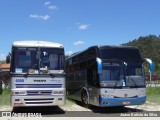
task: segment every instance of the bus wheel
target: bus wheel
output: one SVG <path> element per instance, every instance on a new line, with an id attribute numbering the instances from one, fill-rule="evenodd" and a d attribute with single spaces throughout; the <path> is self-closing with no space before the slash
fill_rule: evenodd
<path id="1" fill-rule="evenodd" d="M 83 106 L 88 107 L 89 99 L 88 100 L 88 95 L 86 90 L 83 90 L 82 93 L 82 97 L 81 95 L 82 99 Z"/>

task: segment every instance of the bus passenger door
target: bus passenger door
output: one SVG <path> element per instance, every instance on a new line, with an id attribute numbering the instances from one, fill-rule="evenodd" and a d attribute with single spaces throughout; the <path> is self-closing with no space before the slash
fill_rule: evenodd
<path id="1" fill-rule="evenodd" d="M 98 77 L 97 68 L 95 67 L 90 67 L 89 69 L 88 67 L 87 73 L 87 77 L 88 77 L 87 79 L 88 81 L 87 80 L 88 84 L 89 100 L 89 104 L 95 105 L 98 106 L 99 104 L 98 102 L 99 100 L 98 101 L 99 97 L 98 82 Z"/>

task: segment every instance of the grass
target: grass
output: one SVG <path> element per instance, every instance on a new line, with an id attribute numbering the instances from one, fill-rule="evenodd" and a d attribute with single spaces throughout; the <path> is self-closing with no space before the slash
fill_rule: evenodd
<path id="1" fill-rule="evenodd" d="M 0 95 L 0 106 L 9 106 L 10 104 L 10 96 L 4 96 Z"/>
<path id="2" fill-rule="evenodd" d="M 147 94 L 147 101 L 150 102 L 157 104 L 160 104 L 160 96 L 159 98 L 160 94 L 160 87 L 147 87 L 147 92 L 146 90 Z"/>
<path id="3" fill-rule="evenodd" d="M 146 90 L 147 94 L 148 95 L 158 95 L 159 94 L 160 96 L 160 87 L 147 87 L 147 92 Z"/>
<path id="4" fill-rule="evenodd" d="M 159 98 L 160 94 L 158 95 L 148 95 L 147 97 L 147 101 L 150 102 L 160 105 L 160 96 Z"/>
<path id="5" fill-rule="evenodd" d="M 10 89 L 8 88 L 4 88 L 2 94 L 0 96 L 0 106 L 9 106 L 10 104 Z"/>
<path id="6" fill-rule="evenodd" d="M 61 106 L 60 105 L 61 109 L 66 110 L 69 108 L 72 108 L 74 105 L 75 103 L 76 102 L 70 99 L 66 98 L 66 101 L 65 105 Z"/>
<path id="7" fill-rule="evenodd" d="M 75 101 L 74 101 L 70 99 L 67 99 L 66 97 L 66 105 L 64 106 L 70 107 L 75 104 Z"/>

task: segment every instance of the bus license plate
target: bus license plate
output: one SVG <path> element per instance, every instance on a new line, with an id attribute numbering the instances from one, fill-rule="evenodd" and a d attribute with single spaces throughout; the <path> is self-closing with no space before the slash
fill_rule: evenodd
<path id="1" fill-rule="evenodd" d="M 129 105 L 130 103 L 130 101 L 125 101 L 124 100 L 123 105 Z"/>

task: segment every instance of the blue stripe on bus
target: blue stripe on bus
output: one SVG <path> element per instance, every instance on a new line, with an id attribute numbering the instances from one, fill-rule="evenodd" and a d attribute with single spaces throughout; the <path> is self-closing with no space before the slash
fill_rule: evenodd
<path id="1" fill-rule="evenodd" d="M 62 86 L 62 84 L 16 84 L 16 88 L 61 88 Z"/>
<path id="2" fill-rule="evenodd" d="M 121 106 L 136 105 L 140 105 L 144 103 L 145 103 L 146 99 L 146 96 L 142 96 L 144 97 L 130 98 L 104 98 L 100 97 L 99 102 L 99 106 L 102 107 L 106 107 L 109 106 L 107 107 L 112 106 Z M 131 102 L 128 104 L 124 104 L 124 102 Z"/>

